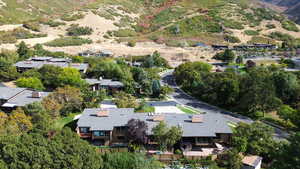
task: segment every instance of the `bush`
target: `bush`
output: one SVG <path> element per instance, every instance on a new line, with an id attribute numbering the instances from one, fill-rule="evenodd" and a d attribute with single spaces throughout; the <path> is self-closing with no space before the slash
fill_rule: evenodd
<path id="1" fill-rule="evenodd" d="M 76 21 L 76 20 L 84 18 L 84 14 L 80 13 L 78 13 L 76 14 L 71 15 L 69 14 L 63 15 L 61 19 L 65 21 Z"/>
<path id="2" fill-rule="evenodd" d="M 41 21 L 41 23 L 45 25 L 49 25 L 51 27 L 57 27 L 62 25 L 66 25 L 66 23 L 62 22 L 55 21 L 49 20 L 47 21 Z"/>
<path id="3" fill-rule="evenodd" d="M 77 24 L 72 24 L 67 30 L 67 34 L 70 36 L 76 36 L 87 35 L 91 35 L 93 31 L 93 29 L 89 27 L 81 27 Z"/>
<path id="4" fill-rule="evenodd" d="M 128 46 L 133 47 L 137 46 L 136 45 L 136 41 L 132 41 L 134 40 L 128 42 Z"/>
<path id="5" fill-rule="evenodd" d="M 45 37 L 48 35 L 44 34 L 36 34 L 32 33 L 27 30 L 20 28 L 18 28 L 11 31 L 0 31 L 0 44 L 7 43 L 16 43 L 18 39 L 25 39 L 34 38 Z"/>
<path id="6" fill-rule="evenodd" d="M 39 32 L 40 30 L 40 26 L 38 22 L 28 21 L 30 22 L 27 22 L 23 23 L 23 27 L 29 29 L 33 31 Z"/>
<path id="7" fill-rule="evenodd" d="M 224 26 L 231 29 L 240 29 L 238 30 L 244 29 L 244 27 L 242 23 L 235 21 L 231 19 L 229 20 L 224 20 L 223 23 Z"/>
<path id="8" fill-rule="evenodd" d="M 271 38 L 282 41 L 291 41 L 295 39 L 291 36 L 292 35 L 282 33 L 280 32 L 273 32 L 268 36 Z"/>
<path id="9" fill-rule="evenodd" d="M 257 43 L 266 44 L 271 43 L 272 44 L 276 44 L 276 41 L 273 39 L 268 38 L 261 36 L 253 36 L 250 41 L 249 41 L 246 43 L 253 44 Z"/>
<path id="10" fill-rule="evenodd" d="M 224 39 L 229 42 L 232 43 L 240 43 L 241 42 L 239 38 L 234 36 L 229 35 L 225 35 Z"/>
<path id="11" fill-rule="evenodd" d="M 247 35 L 252 36 L 259 35 L 259 32 L 254 30 L 246 30 L 243 32 Z"/>
<path id="12" fill-rule="evenodd" d="M 295 23 L 291 21 L 287 20 L 286 20 L 281 23 L 283 28 L 290 31 L 299 32 L 299 29 Z"/>
<path id="13" fill-rule="evenodd" d="M 59 38 L 49 42 L 45 44 L 45 45 L 53 47 L 57 47 L 72 46 L 80 46 L 84 44 L 91 44 L 92 42 L 92 40 L 78 37 L 61 37 L 63 38 Z"/>
<path id="14" fill-rule="evenodd" d="M 268 24 L 265 26 L 269 29 L 273 29 L 277 27 L 273 24 Z"/>
<path id="15" fill-rule="evenodd" d="M 130 37 L 138 35 L 137 34 L 134 30 L 128 29 L 121 29 L 117 31 L 115 31 L 113 32 L 116 37 Z"/>
<path id="16" fill-rule="evenodd" d="M 16 82 L 16 85 L 19 87 L 32 88 L 30 89 L 40 90 L 44 90 L 44 87 L 40 79 L 39 79 L 35 77 L 31 77 L 27 78 L 21 77 L 23 78 L 19 78 Z"/>

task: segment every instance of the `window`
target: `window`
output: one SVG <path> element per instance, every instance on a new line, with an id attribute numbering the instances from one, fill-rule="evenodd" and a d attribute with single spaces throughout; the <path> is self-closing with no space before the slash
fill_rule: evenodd
<path id="1" fill-rule="evenodd" d="M 105 136 L 105 132 L 103 131 L 94 131 L 93 134 L 95 136 Z"/>
<path id="2" fill-rule="evenodd" d="M 89 128 L 87 127 L 80 127 L 80 133 L 89 133 Z"/>
<path id="3" fill-rule="evenodd" d="M 95 136 L 110 136 L 110 132 L 108 131 L 94 131 L 93 134 Z"/>

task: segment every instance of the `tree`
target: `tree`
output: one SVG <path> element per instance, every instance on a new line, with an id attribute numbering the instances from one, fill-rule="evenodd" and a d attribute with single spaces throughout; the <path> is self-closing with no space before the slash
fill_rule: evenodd
<path id="1" fill-rule="evenodd" d="M 59 75 L 60 75 L 63 70 L 61 67 L 59 67 L 51 65 L 44 65 L 43 67 L 38 70 L 38 72 L 42 75 L 41 78 L 43 84 L 48 88 L 54 89 L 58 87 L 59 87 L 60 83 L 58 76 Z"/>
<path id="2" fill-rule="evenodd" d="M 293 74 L 288 72 L 279 71 L 274 73 L 273 72 L 272 78 L 274 82 L 274 86 L 276 87 L 276 93 L 277 97 L 281 98 L 284 102 L 289 103 L 291 103 L 296 101 L 298 96 L 300 95 L 299 90 L 300 89 L 299 82 L 296 75 Z"/>
<path id="3" fill-rule="evenodd" d="M 32 55 L 31 51 L 30 50 L 27 46 L 23 40 L 17 47 L 18 47 L 17 52 L 18 53 L 20 58 L 23 60 L 30 58 Z"/>
<path id="4" fill-rule="evenodd" d="M 19 129 L 19 131 L 24 132 L 26 132 L 32 129 L 31 117 L 30 116 L 26 116 L 23 110 L 20 107 L 18 108 L 12 112 L 13 113 L 9 116 L 9 120 L 14 123 L 16 123 Z"/>
<path id="5" fill-rule="evenodd" d="M 232 62 L 235 58 L 235 55 L 233 51 L 229 49 L 226 49 L 224 52 L 223 56 L 223 60 L 228 62 Z"/>
<path id="6" fill-rule="evenodd" d="M 232 144 L 234 148 L 241 152 L 245 152 L 249 154 L 258 155 L 262 156 L 267 159 L 270 159 L 270 153 L 276 146 L 275 142 L 273 139 L 274 130 L 270 127 L 262 123 L 258 122 L 255 122 L 251 124 L 240 123 L 236 128 L 234 131 L 232 139 Z"/>
<path id="7" fill-rule="evenodd" d="M 240 156 L 238 151 L 234 149 L 230 150 L 229 150 L 217 156 L 219 157 L 216 160 L 216 161 L 218 164 L 218 166 L 223 167 L 227 169 L 241 169 L 242 165 L 242 157 Z"/>
<path id="8" fill-rule="evenodd" d="M 127 132 L 128 130 L 127 137 L 131 143 L 137 144 L 140 145 L 146 144 L 148 140 L 147 135 L 147 133 L 148 127 L 146 122 L 141 120 L 136 119 L 132 119 L 128 121 L 126 126 L 128 127 Z"/>
<path id="9" fill-rule="evenodd" d="M 98 169 L 102 168 L 103 163 L 100 154 L 96 152 L 95 148 L 85 141 L 80 139 L 74 132 L 67 128 L 52 135 L 43 135 L 40 133 L 36 133 L 24 134 L 20 136 L 14 137 L 0 137 L 0 148 L 2 164 L 3 164 L 9 168 L 51 168 L 55 169 L 62 168 L 79 169 L 77 168 L 88 169 Z"/>
<path id="10" fill-rule="evenodd" d="M 136 101 L 136 98 L 133 96 L 122 91 L 119 92 L 115 94 L 115 98 L 114 102 L 117 104 L 118 108 L 136 108 L 138 105 Z"/>
<path id="11" fill-rule="evenodd" d="M 10 115 L 8 115 L 2 112 L 0 112 L 0 136 L 4 136 L 13 135 L 13 136 L 20 135 L 29 131 L 33 128 L 31 121 L 31 117 L 26 115 L 25 115 L 24 111 L 20 108 L 15 109 Z"/>
<path id="12" fill-rule="evenodd" d="M 31 116 L 31 121 L 33 125 L 33 130 L 38 131 L 48 131 L 46 130 L 50 129 L 51 125 L 53 122 L 50 115 L 47 112 L 43 106 L 42 103 L 38 102 L 36 102 L 29 104 L 25 105 L 22 109 L 23 109 L 26 115 Z"/>
<path id="13" fill-rule="evenodd" d="M 154 80 L 152 83 L 152 87 L 153 97 L 159 97 L 159 96 L 161 92 L 161 86 L 159 80 Z"/>
<path id="14" fill-rule="evenodd" d="M 77 69 L 69 67 L 65 68 L 63 68 L 63 71 L 58 74 L 58 78 L 60 86 L 65 86 L 67 85 L 77 87 L 81 87 L 84 83 L 85 82 L 81 79 L 81 75 L 80 73 Z"/>
<path id="15" fill-rule="evenodd" d="M 221 60 L 227 62 L 233 62 L 235 58 L 235 54 L 232 50 L 228 49 L 227 48 L 224 52 L 218 53 L 213 57 L 213 58 L 217 60 Z"/>
<path id="16" fill-rule="evenodd" d="M 154 138 L 154 139 L 158 144 L 161 151 L 164 151 L 173 147 L 174 144 L 178 142 L 181 138 L 182 134 L 182 129 L 178 126 L 172 126 L 170 129 L 165 122 L 161 121 L 160 123 L 153 128 L 152 127 L 152 131 Z"/>
<path id="17" fill-rule="evenodd" d="M 27 78 L 21 77 L 23 78 L 19 78 L 16 82 L 16 85 L 19 87 L 29 88 L 37 90 L 43 90 L 45 89 L 41 81 L 39 81 L 41 80 L 35 77 L 31 77 Z"/>
<path id="18" fill-rule="evenodd" d="M 239 64 L 243 64 L 244 61 L 242 56 L 238 56 L 236 60 L 236 63 Z"/>
<path id="19" fill-rule="evenodd" d="M 300 134 L 299 132 L 294 134 L 288 138 L 289 143 L 285 143 L 283 146 L 278 149 L 274 149 L 274 153 L 275 155 L 273 163 L 271 167 L 269 168 L 276 169 L 292 169 L 290 168 L 296 169 L 300 169 Z"/>
<path id="20" fill-rule="evenodd" d="M 291 107 L 288 105 L 282 105 L 277 112 L 278 115 L 287 122 L 290 120 L 293 120 L 293 117 L 295 117 L 296 112 L 297 114 L 296 110 L 295 110 Z"/>
<path id="21" fill-rule="evenodd" d="M 107 90 L 103 89 L 99 91 L 91 91 L 88 86 L 86 86 L 81 89 L 83 101 L 83 107 L 86 108 L 94 108 L 99 107 L 100 103 L 106 98 L 106 91 Z"/>
<path id="22" fill-rule="evenodd" d="M 241 92 L 241 96 L 242 96 L 240 100 L 239 105 L 240 110 L 244 111 L 248 116 L 257 117 L 255 114 L 257 112 L 263 112 L 263 113 L 275 110 L 281 105 L 281 101 L 280 99 L 276 97 L 276 92 L 274 84 L 270 75 L 271 75 L 269 71 L 267 69 L 263 68 L 255 68 L 250 70 L 246 76 L 242 79 L 241 84 L 242 91 Z"/>
<path id="23" fill-rule="evenodd" d="M 162 164 L 152 158 L 147 158 L 144 154 L 138 153 L 121 152 L 117 152 L 115 153 L 106 153 L 106 154 L 101 157 L 103 157 L 104 165 L 103 169 L 158 169 L 162 168 Z"/>
<path id="24" fill-rule="evenodd" d="M 62 87 L 58 88 L 52 93 L 45 98 L 44 98 L 42 103 L 46 110 L 51 114 L 53 118 L 57 118 L 59 115 L 58 113 L 60 112 L 60 115 L 67 116 L 68 114 L 77 112 L 81 112 L 83 101 L 82 95 L 80 91 L 80 89 L 74 87 L 68 86 L 64 86 L 66 87 Z"/>

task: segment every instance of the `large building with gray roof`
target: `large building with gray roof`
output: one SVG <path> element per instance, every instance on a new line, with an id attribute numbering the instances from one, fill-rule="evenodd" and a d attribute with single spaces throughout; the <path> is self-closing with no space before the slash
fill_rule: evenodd
<path id="1" fill-rule="evenodd" d="M 99 141 L 102 145 L 111 145 L 115 144 L 126 143 L 126 126 L 128 121 L 132 119 L 138 119 L 146 122 L 148 127 L 147 133 L 149 140 L 149 144 L 154 141 L 151 140 L 152 132 L 152 128 L 156 126 L 160 121 L 164 121 L 169 126 L 180 126 L 183 132 L 181 142 L 185 144 L 189 144 L 193 146 L 204 146 L 211 145 L 216 142 L 222 143 L 224 142 L 228 142 L 232 133 L 232 129 L 228 126 L 226 118 L 219 114 L 209 113 L 196 115 L 180 114 L 174 114 L 170 113 L 166 114 L 140 113 L 135 113 L 133 108 L 117 108 L 107 109 L 95 108 L 93 109 L 85 109 L 77 124 L 78 128 L 77 129 L 78 134 L 83 138 Z"/>
<path id="2" fill-rule="evenodd" d="M 42 92 L 34 91 L 24 88 L 14 88 L 4 87 L 0 87 L 0 102 L 2 109 L 6 109 L 10 110 L 15 108 L 17 107 L 21 107 L 31 103 L 36 102 L 42 101 L 42 99 L 48 95 L 49 95 L 49 92 Z"/>
<path id="3" fill-rule="evenodd" d="M 88 68 L 88 64 L 84 63 L 71 63 L 71 60 L 67 58 L 62 58 L 44 57 L 34 57 L 24 61 L 20 61 L 15 64 L 16 67 L 19 72 L 23 72 L 30 69 L 38 69 L 44 66 L 45 65 L 51 65 L 61 67 L 63 68 L 70 67 L 74 68 L 78 70 L 83 73 L 85 73 L 86 72 Z"/>

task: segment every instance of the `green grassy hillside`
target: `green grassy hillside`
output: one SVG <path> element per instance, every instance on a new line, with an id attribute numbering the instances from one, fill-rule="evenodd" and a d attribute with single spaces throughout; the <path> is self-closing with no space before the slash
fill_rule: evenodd
<path id="1" fill-rule="evenodd" d="M 137 41 L 152 40 L 158 43 L 165 43 L 171 46 L 181 46 L 192 45 L 198 42 L 203 42 L 208 44 L 217 43 L 237 43 L 270 42 L 270 31 L 284 30 L 284 33 L 296 33 L 300 31 L 298 26 L 294 22 L 290 21 L 280 14 L 261 6 L 253 0 L 2 0 L 3 2 L 0 12 L 0 23 L 4 24 L 9 23 L 20 23 L 30 20 L 39 20 L 47 18 L 60 18 L 67 22 L 73 20 L 84 17 L 80 14 L 73 16 L 74 12 L 83 11 L 90 11 L 108 20 L 117 21 L 119 22 L 114 24 L 119 27 L 120 31 L 109 31 L 105 36 L 108 38 L 117 38 L 121 41 Z M 134 19 L 131 15 L 135 15 Z"/>

